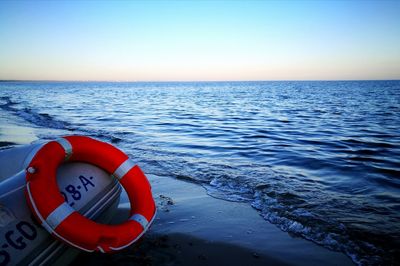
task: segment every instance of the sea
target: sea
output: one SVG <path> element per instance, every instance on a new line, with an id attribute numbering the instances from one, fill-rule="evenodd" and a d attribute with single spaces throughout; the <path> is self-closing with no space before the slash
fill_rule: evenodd
<path id="1" fill-rule="evenodd" d="M 257 210 L 264 219 L 295 237 L 301 237 L 332 250 L 346 253 L 357 265 L 394 265 L 400 261 L 400 81 L 281 81 L 237 82 L 10 82 L 0 82 L 0 116 L 24 129 L 29 128 L 34 135 L 32 139 L 49 140 L 65 135 L 86 135 L 113 144 L 127 153 L 146 173 L 193 182 L 205 188 L 210 196 L 230 201 L 247 203 Z M 18 134 L 10 131 L 4 122 L 0 126 L 0 137 L 3 145 L 19 144 Z"/>

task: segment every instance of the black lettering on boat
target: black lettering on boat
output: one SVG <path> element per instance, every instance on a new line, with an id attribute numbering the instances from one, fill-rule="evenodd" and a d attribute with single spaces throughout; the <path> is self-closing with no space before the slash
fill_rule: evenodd
<path id="1" fill-rule="evenodd" d="M 94 183 L 93 183 L 88 179 L 85 177 L 81 175 L 80 177 L 79 175 L 79 178 L 81 182 L 85 189 L 85 191 L 89 191 L 88 190 L 87 186 L 89 185 L 93 187 L 95 187 Z M 92 177 L 89 179 L 93 179 Z"/>
<path id="2" fill-rule="evenodd" d="M 21 250 L 25 248 L 26 247 L 26 243 L 23 241 L 23 237 L 21 236 L 18 237 L 13 239 L 12 236 L 13 234 L 14 236 L 14 230 L 9 230 L 5 235 L 5 237 L 10 246 L 16 249 Z"/>
<path id="3" fill-rule="evenodd" d="M 16 226 L 17 230 L 20 232 L 22 236 L 29 240 L 33 240 L 36 238 L 37 234 L 36 228 L 27 222 L 25 221 L 20 221 Z"/>

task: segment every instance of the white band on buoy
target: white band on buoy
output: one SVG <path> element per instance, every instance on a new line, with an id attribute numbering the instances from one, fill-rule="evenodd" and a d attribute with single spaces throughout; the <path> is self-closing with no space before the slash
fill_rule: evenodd
<path id="1" fill-rule="evenodd" d="M 145 229 L 149 222 L 143 215 L 139 214 L 135 214 L 133 215 L 128 219 L 131 220 L 138 222 L 141 225 L 143 229 Z"/>
<path id="2" fill-rule="evenodd" d="M 76 211 L 65 202 L 59 205 L 54 211 L 50 213 L 48 217 L 46 218 L 45 222 L 52 230 L 50 231 L 54 231 L 58 225 L 62 222 L 70 215 L 74 212 Z"/>
<path id="3" fill-rule="evenodd" d="M 135 163 L 131 160 L 129 158 L 121 164 L 115 171 L 112 175 L 120 180 L 135 166 Z"/>
<path id="4" fill-rule="evenodd" d="M 70 142 L 64 138 L 60 138 L 55 141 L 57 142 L 64 148 L 65 152 L 65 160 L 68 160 L 72 154 L 73 150 L 72 146 Z"/>

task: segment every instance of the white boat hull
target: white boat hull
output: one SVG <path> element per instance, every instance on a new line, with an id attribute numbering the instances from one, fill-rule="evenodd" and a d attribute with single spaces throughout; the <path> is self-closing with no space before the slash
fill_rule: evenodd
<path id="1" fill-rule="evenodd" d="M 65 265 L 71 262 L 80 251 L 70 247 L 55 239 L 36 222 L 25 200 L 25 169 L 42 144 L 35 144 L 0 151 L 0 265 Z M 57 180 L 60 191 L 68 204 L 85 216 L 96 221 L 106 223 L 110 221 L 117 208 L 121 191 L 121 187 L 117 181 L 100 168 L 84 163 L 69 163 L 60 166 L 57 172 Z"/>

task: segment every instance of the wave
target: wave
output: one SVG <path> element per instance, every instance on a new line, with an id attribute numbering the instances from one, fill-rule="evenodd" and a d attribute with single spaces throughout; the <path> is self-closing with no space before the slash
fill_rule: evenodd
<path id="1" fill-rule="evenodd" d="M 400 246 L 397 239 L 398 233 L 387 232 L 387 227 L 378 225 L 382 221 L 368 221 L 373 214 L 383 214 L 381 209 L 373 205 L 369 206 L 368 193 L 360 193 L 356 191 L 346 194 L 329 190 L 326 180 L 318 180 L 299 174 L 273 170 L 269 167 L 260 164 L 244 165 L 213 161 L 215 162 L 205 161 L 200 158 L 196 159 L 191 156 L 164 150 L 155 145 L 139 148 L 138 153 L 147 153 L 142 158 L 141 164 L 145 164 L 147 173 L 170 177 L 195 183 L 204 187 L 210 196 L 229 201 L 249 203 L 263 218 L 291 235 L 304 238 L 331 250 L 344 253 L 352 259 L 357 265 L 396 265 L 398 249 L 393 247 Z M 361 201 L 355 203 L 353 197 L 357 196 Z M 392 202 L 396 200 L 389 197 L 388 202 Z M 375 228 L 373 233 L 370 229 L 371 225 Z M 369 213 L 368 218 L 362 215 Z M 358 226 L 365 223 L 365 227 Z M 240 173 L 236 169 L 241 169 Z"/>
<path id="2" fill-rule="evenodd" d="M 159 151 L 158 158 L 154 158 L 154 174 L 172 177 L 202 185 L 210 196 L 224 200 L 247 203 L 257 210 L 263 218 L 293 236 L 304 238 L 331 250 L 344 253 L 352 259 L 357 265 L 395 265 L 398 257 L 399 236 L 396 232 L 396 228 L 392 228 L 393 232 L 388 232 L 385 225 L 380 226 L 380 219 L 372 220 L 373 213 L 384 215 L 383 210 L 373 204 L 367 205 L 371 200 L 359 193 L 346 194 L 329 190 L 324 182 L 299 174 L 295 175 L 284 171 L 276 171 L 264 166 L 254 164 L 250 166 L 240 165 L 233 166 L 220 163 L 203 162 L 199 160 L 187 160 L 183 157 L 177 160 L 178 154 L 163 154 Z M 238 175 L 234 167 L 241 168 L 242 172 L 248 172 L 247 176 Z M 356 194 L 360 201 L 355 203 L 353 198 Z M 390 202 L 394 202 L 393 198 L 385 199 Z M 365 212 L 369 213 L 368 217 L 363 216 Z M 369 230 L 372 225 L 375 231 Z M 176 170 L 178 164 L 180 170 Z"/>
<path id="3" fill-rule="evenodd" d="M 58 119 L 51 115 L 47 113 L 41 113 L 37 112 L 31 108 L 22 106 L 22 103 L 19 103 L 12 100 L 11 97 L 5 96 L 0 97 L 0 109 L 11 113 L 21 118 L 35 126 L 45 128 L 65 130 L 67 134 L 84 134 L 95 138 L 102 139 L 109 141 L 114 144 L 122 141 L 122 138 L 108 132 L 96 129 L 97 130 L 85 129 L 84 127 L 75 125 L 69 122 Z M 52 139 L 55 137 L 48 137 L 44 136 L 44 138 Z"/>
<path id="4" fill-rule="evenodd" d="M 62 129 L 70 131 L 76 130 L 72 126 L 72 125 L 67 122 L 59 120 L 50 115 L 46 113 L 38 113 L 30 108 L 26 107 L 20 107 L 22 104 L 15 102 L 8 96 L 4 96 L 0 98 L 0 100 L 4 103 L 0 104 L 0 108 L 4 110 L 12 113 L 22 118 L 26 121 L 36 126 L 49 128 L 56 129 Z"/>
<path id="5" fill-rule="evenodd" d="M 276 225 L 282 230 L 294 236 L 301 237 L 332 250 L 346 254 L 358 265 L 394 265 L 398 258 L 398 250 L 393 246 L 399 246 L 396 234 L 391 237 L 387 237 L 387 232 L 383 234 L 372 233 L 366 228 L 359 228 L 351 223 L 358 219 L 362 220 L 362 217 L 348 217 L 349 221 L 341 221 L 326 213 L 327 209 L 337 211 L 341 208 L 347 212 L 352 209 L 356 212 L 358 206 L 349 206 L 350 199 L 335 200 L 336 197 L 321 195 L 321 189 L 320 184 L 311 181 L 308 187 L 304 186 L 301 195 L 298 194 L 299 188 L 295 188 L 296 184 L 289 184 L 298 178 L 289 175 L 270 172 L 268 177 L 272 182 L 254 183 L 245 183 L 240 179 L 223 177 L 213 179 L 203 184 L 210 196 L 231 201 L 247 202 L 258 211 L 264 219 Z M 275 181 L 281 178 L 281 182 Z"/>

